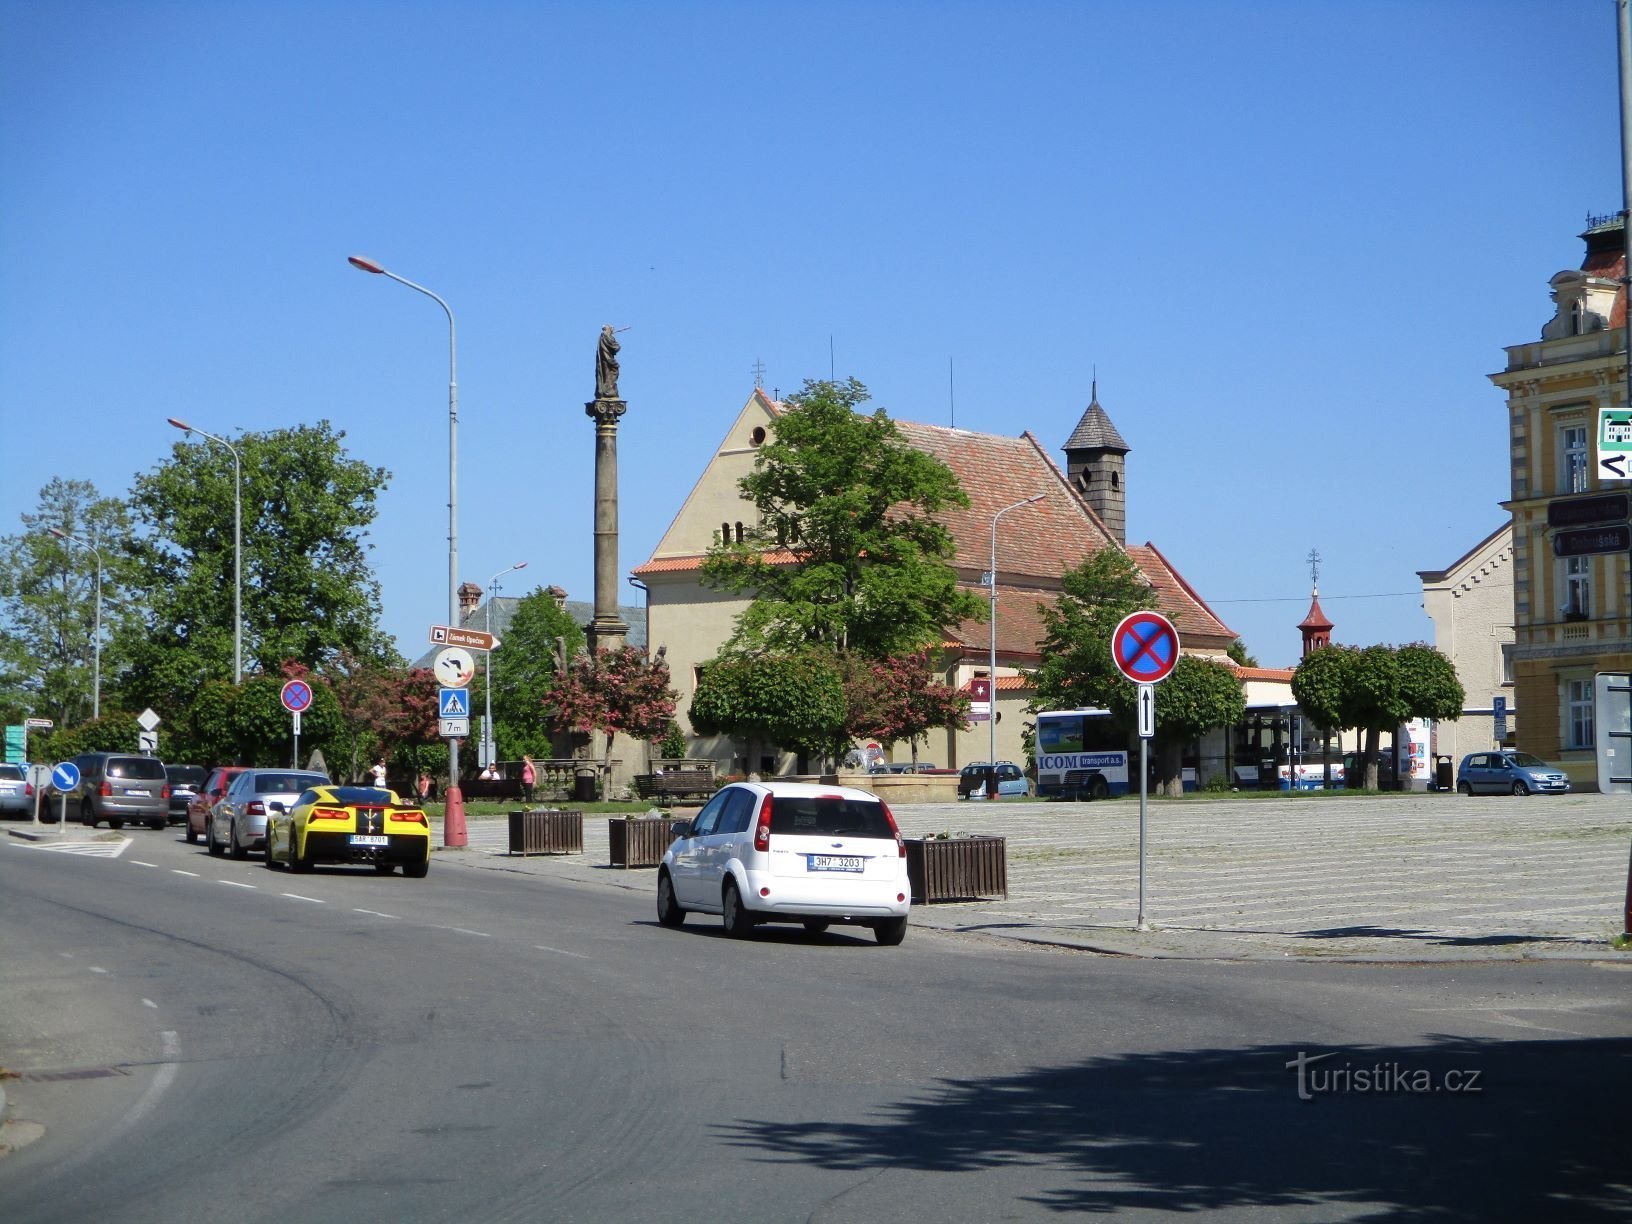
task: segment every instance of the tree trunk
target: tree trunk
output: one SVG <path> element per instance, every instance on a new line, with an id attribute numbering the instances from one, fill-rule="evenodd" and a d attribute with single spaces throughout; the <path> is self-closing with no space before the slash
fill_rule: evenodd
<path id="1" fill-rule="evenodd" d="M 1182 765 L 1183 743 L 1162 743 L 1158 742 L 1155 747 L 1156 783 L 1156 790 L 1158 794 L 1170 797 L 1182 797 L 1183 793 Z"/>
<path id="2" fill-rule="evenodd" d="M 1379 772 L 1378 757 L 1381 733 L 1379 727 L 1366 728 L 1364 743 L 1364 789 L 1372 791 L 1379 789 Z"/>

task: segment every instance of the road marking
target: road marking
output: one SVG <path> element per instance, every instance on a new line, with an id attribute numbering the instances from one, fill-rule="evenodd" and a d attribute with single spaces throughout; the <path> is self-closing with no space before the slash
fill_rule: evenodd
<path id="1" fill-rule="evenodd" d="M 587 955 L 543 945 L 534 945 L 535 949 L 576 958 L 581 959 L 592 959 Z"/>
<path id="2" fill-rule="evenodd" d="M 95 966 L 90 966 L 88 971 L 99 974 L 105 974 L 109 971 L 104 968 Z"/>
<path id="3" fill-rule="evenodd" d="M 160 1034 L 163 1051 L 163 1058 L 148 1089 L 121 1121 L 117 1129 L 121 1131 L 133 1125 L 151 1112 L 158 1102 L 159 1097 L 170 1087 L 176 1076 L 178 1068 L 179 1042 L 177 1032 L 163 1030 Z"/>
<path id="4" fill-rule="evenodd" d="M 91 857 L 118 858 L 132 843 L 132 839 L 125 838 L 116 842 L 60 842 L 35 844 L 32 848 L 43 851 Z"/>
<path id="5" fill-rule="evenodd" d="M 190 877 L 197 878 L 199 873 L 196 873 L 179 869 L 171 869 L 172 873 Z"/>
<path id="6" fill-rule="evenodd" d="M 61 952 L 58 954 L 65 958 L 70 959 L 75 959 L 75 954 L 68 952 Z"/>
<path id="7" fill-rule="evenodd" d="M 253 890 L 258 888 L 258 886 L 250 884 L 227 880 L 217 880 L 216 882 L 219 884 Z"/>
<path id="8" fill-rule="evenodd" d="M 143 1005 L 150 1008 L 157 1009 L 158 1005 L 153 1001 L 144 997 L 141 1001 Z"/>
<path id="9" fill-rule="evenodd" d="M 314 898 L 285 892 L 280 895 L 294 899 L 320 904 L 325 903 L 322 899 Z"/>
<path id="10" fill-rule="evenodd" d="M 492 937 L 489 933 L 451 926 L 445 926 L 433 925 L 433 929 L 442 929 L 464 934 L 482 937 Z"/>
<path id="11" fill-rule="evenodd" d="M 156 868 L 158 865 L 154 863 L 147 862 L 139 860 L 130 860 L 136 865 L 140 865 L 146 867 Z"/>
<path id="12" fill-rule="evenodd" d="M 354 907 L 355 912 L 391 919 L 397 919 L 398 916 L 388 914 L 377 911 Z"/>

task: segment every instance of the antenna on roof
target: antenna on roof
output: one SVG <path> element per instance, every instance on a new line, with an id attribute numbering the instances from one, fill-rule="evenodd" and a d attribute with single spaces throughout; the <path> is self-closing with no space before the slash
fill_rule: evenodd
<path id="1" fill-rule="evenodd" d="M 830 332 L 829 342 L 830 346 L 830 382 L 836 381 L 833 338 Z"/>
<path id="2" fill-rule="evenodd" d="M 955 393 L 953 359 L 949 356 L 949 402 L 951 422 L 951 427 L 956 429 L 955 408 Z"/>
<path id="3" fill-rule="evenodd" d="M 763 389 L 763 376 L 765 369 L 763 362 L 756 358 L 751 370 L 753 376 L 755 389 Z"/>

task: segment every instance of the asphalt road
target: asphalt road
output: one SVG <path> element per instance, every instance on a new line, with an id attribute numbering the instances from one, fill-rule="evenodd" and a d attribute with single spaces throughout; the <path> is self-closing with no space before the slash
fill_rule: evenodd
<path id="1" fill-rule="evenodd" d="M 681 932 L 658 928 L 644 893 L 468 869 L 439 854 L 426 881 L 335 868 L 300 877 L 208 856 L 169 833 L 138 832 L 119 858 L 95 858 L 0 841 L 0 1051 L 13 1118 L 43 1124 L 44 1136 L 0 1160 L 0 1212 L 10 1221 L 161 1220 L 1009 1220 L 1088 1212 L 1155 1218 L 1200 1211 L 1224 1220 L 1602 1220 L 1632 1218 L 1626 1159 L 1632 1079 L 1631 977 L 1624 964 L 1577 962 L 1368 966 L 1126 960 L 914 929 L 900 949 L 878 948 L 869 936 L 770 928 L 742 943 L 695 916 Z"/>

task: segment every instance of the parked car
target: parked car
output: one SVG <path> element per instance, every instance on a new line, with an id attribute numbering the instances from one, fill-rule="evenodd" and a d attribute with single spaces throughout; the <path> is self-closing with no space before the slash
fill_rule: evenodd
<path id="1" fill-rule="evenodd" d="M 428 818 L 416 801 L 401 798 L 391 790 L 373 787 L 330 785 L 326 783 L 309 787 L 290 804 L 271 799 L 266 831 L 266 866 L 273 870 L 282 862 L 294 872 L 306 872 L 318 862 L 372 864 L 377 872 L 389 875 L 399 864 L 410 879 L 426 877 L 432 848 Z"/>
<path id="2" fill-rule="evenodd" d="M 760 922 L 798 922 L 814 934 L 837 922 L 869 926 L 880 944 L 894 946 L 904 939 L 911 896 L 904 843 L 888 806 L 871 793 L 853 788 L 794 782 L 746 782 L 727 785 L 710 799 L 691 822 L 673 826 L 677 835 L 658 868 L 657 912 L 663 926 L 679 928 L 688 912 L 719 913 L 728 934 L 746 938 Z"/>
<path id="3" fill-rule="evenodd" d="M 207 836 L 207 829 L 213 808 L 224 798 L 231 781 L 248 767 L 235 765 L 218 767 L 210 771 L 207 779 L 189 804 L 187 811 L 186 842 L 193 844 Z"/>
<path id="4" fill-rule="evenodd" d="M 155 830 L 163 829 L 168 821 L 169 785 L 163 762 L 153 756 L 94 752 L 77 755 L 72 759 L 80 773 L 80 782 L 69 798 L 70 808 L 77 803 L 82 823 L 94 828 L 105 819 L 111 829 L 118 830 L 127 822 L 142 823 Z"/>
<path id="5" fill-rule="evenodd" d="M 996 764 L 998 796 L 1025 796 L 1032 793 L 1032 788 L 1022 769 L 1012 762 L 1000 762 Z M 988 763 L 976 762 L 965 766 L 960 773 L 958 791 L 961 798 L 986 798 L 986 772 L 993 767 Z"/>
<path id="6" fill-rule="evenodd" d="M 174 824 L 186 821 L 189 808 L 207 779 L 209 771 L 198 765 L 167 765 L 165 768 L 170 787 L 170 796 L 168 822 Z"/>
<path id="7" fill-rule="evenodd" d="M 32 817 L 33 797 L 28 784 L 28 771 L 25 765 L 0 763 L 0 816 Z"/>
<path id="8" fill-rule="evenodd" d="M 1560 769 L 1529 753 L 1515 750 L 1501 750 L 1472 753 L 1464 757 L 1458 769 L 1457 791 L 1465 795 L 1480 793 L 1511 793 L 1518 796 L 1536 793 L 1564 794 L 1570 791 L 1568 776 Z"/>
<path id="9" fill-rule="evenodd" d="M 309 789 L 330 784 L 327 775 L 320 772 L 269 768 L 246 768 L 232 780 L 223 798 L 214 805 L 206 825 L 206 844 L 210 853 L 218 856 L 228 852 L 234 858 L 243 859 L 252 850 L 265 849 L 267 817 L 274 803 L 290 808 Z"/>

